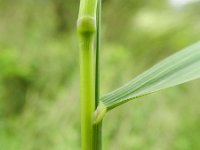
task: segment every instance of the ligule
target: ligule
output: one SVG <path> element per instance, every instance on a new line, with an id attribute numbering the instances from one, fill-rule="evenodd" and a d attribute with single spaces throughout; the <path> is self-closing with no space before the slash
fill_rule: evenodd
<path id="1" fill-rule="evenodd" d="M 95 112 L 94 113 L 94 124 L 96 124 L 100 123 L 103 119 L 107 111 L 107 110 L 106 106 L 103 104 L 104 103 L 100 101 L 100 102 Z"/>

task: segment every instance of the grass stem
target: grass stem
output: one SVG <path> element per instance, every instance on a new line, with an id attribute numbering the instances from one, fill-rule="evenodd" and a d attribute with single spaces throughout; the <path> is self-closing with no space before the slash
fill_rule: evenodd
<path id="1" fill-rule="evenodd" d="M 99 62 L 99 53 L 101 41 L 100 35 L 101 31 L 101 0 L 98 0 L 97 9 L 97 13 L 96 17 L 97 23 L 96 21 L 97 25 L 96 42 L 96 59 L 95 76 L 95 107 L 96 109 L 99 103 L 99 100 L 100 96 L 99 98 L 100 86 L 100 79 Z M 101 150 L 102 148 L 102 122 L 98 123 L 100 124 L 95 124 L 94 127 L 94 150 Z"/>

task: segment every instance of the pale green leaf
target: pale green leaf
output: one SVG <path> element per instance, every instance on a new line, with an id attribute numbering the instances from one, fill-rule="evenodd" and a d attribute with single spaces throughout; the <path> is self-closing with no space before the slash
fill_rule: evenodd
<path id="1" fill-rule="evenodd" d="M 101 101 L 107 110 L 109 110 L 130 100 L 155 92 L 160 90 L 178 85 L 192 80 L 196 79 L 200 77 L 200 42 L 197 43 L 184 49 L 165 59 L 151 68 L 140 75 L 134 79 L 118 89 L 111 92 L 101 98 Z"/>

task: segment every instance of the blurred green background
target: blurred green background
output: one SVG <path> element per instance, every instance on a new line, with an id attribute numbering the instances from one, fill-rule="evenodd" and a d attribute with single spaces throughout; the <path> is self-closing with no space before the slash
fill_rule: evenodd
<path id="1" fill-rule="evenodd" d="M 0 150 L 80 150 L 80 144 L 79 75 L 79 55 L 76 28 L 76 22 L 79 4 L 79 0 L 0 0 Z M 196 2 L 186 3 L 186 0 L 103 0 L 103 22 L 102 31 L 103 43 L 100 56 L 101 60 L 101 92 L 102 95 L 122 85 L 160 60 L 188 45 L 200 40 L 200 2 Z M 200 150 L 200 103 L 199 99 L 200 79 L 192 82 L 173 88 L 130 102 L 107 114 L 104 121 L 103 136 L 103 144 L 104 150 Z"/>

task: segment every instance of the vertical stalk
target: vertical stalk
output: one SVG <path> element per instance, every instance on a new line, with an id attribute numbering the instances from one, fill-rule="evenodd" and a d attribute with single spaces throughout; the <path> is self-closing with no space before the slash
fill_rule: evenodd
<path id="1" fill-rule="evenodd" d="M 94 57 L 93 47 L 92 49 L 93 45 L 91 43 L 91 39 L 86 39 L 88 40 L 84 42 L 81 47 L 82 47 L 80 51 L 80 66 L 81 86 L 81 140 L 82 150 L 94 150 L 92 149 L 93 145 L 93 125 L 92 127 L 93 121 L 93 117 L 92 115 L 95 107 L 94 104 L 94 65 L 93 67 L 94 60 L 93 55 Z"/>
<path id="2" fill-rule="evenodd" d="M 97 9 L 97 25 L 96 42 L 96 59 L 95 78 L 96 76 L 95 81 L 95 107 L 96 109 L 99 103 L 100 84 L 99 69 L 99 58 L 100 42 L 101 25 L 101 0 L 98 0 Z M 94 150 L 101 150 L 102 148 L 102 122 L 98 123 L 100 124 L 95 124 L 94 127 Z"/>
<path id="3" fill-rule="evenodd" d="M 95 69 L 94 65 L 95 61 L 94 48 L 94 36 L 96 32 L 96 14 L 97 0 L 81 0 L 80 3 L 79 15 L 77 25 L 77 29 L 79 37 L 80 45 L 80 68 L 81 100 L 81 142 L 82 150 L 94 150 L 94 138 L 93 117 L 93 113 L 95 109 Z"/>

